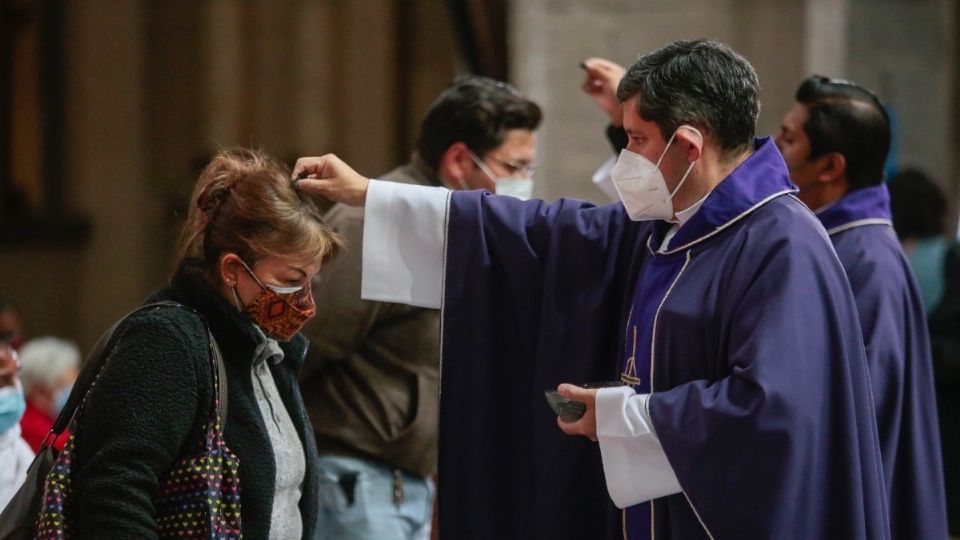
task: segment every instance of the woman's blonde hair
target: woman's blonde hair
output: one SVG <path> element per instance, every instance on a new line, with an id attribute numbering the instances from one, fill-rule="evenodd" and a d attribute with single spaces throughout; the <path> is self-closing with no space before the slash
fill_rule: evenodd
<path id="1" fill-rule="evenodd" d="M 204 267 L 215 283 L 219 281 L 218 262 L 223 253 L 234 252 L 250 265 L 267 256 L 276 256 L 301 265 L 328 261 L 342 249 L 342 240 L 323 223 L 320 209 L 313 200 L 295 191 L 288 167 L 257 150 L 239 148 L 220 151 L 202 171 L 192 195 L 186 220 L 180 235 L 175 262 L 175 271 L 188 259 L 195 259 Z"/>

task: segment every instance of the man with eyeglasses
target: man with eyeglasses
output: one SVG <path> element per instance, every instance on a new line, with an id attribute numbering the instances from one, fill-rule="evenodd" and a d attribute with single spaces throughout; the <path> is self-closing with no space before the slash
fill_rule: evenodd
<path id="1" fill-rule="evenodd" d="M 796 102 L 784 117 L 775 141 L 786 162 L 792 180 L 799 188 L 798 198 L 814 211 L 826 230 L 852 286 L 866 350 L 876 412 L 892 535 L 893 539 L 946 538 L 946 508 L 931 355 L 925 313 L 916 283 L 892 226 L 889 191 L 883 181 L 885 163 L 891 139 L 889 119 L 880 100 L 868 90 L 848 81 L 812 76 L 803 81 L 795 95 Z"/>
<path id="2" fill-rule="evenodd" d="M 328 538 L 384 540 L 430 538 L 434 493 L 433 476 L 437 466 L 437 435 L 440 329 L 439 310 L 360 299 L 361 262 L 364 210 L 336 204 L 325 217 L 328 224 L 345 237 L 347 250 L 322 271 L 322 283 L 315 287 L 318 316 L 303 330 L 313 342 L 300 380 L 321 456 L 322 492 L 319 528 Z M 481 76 L 458 80 L 440 94 L 423 120 L 415 151 L 408 163 L 380 177 L 393 183 L 436 187 L 445 190 L 482 190 L 529 199 L 532 192 L 537 129 L 541 120 L 540 108 L 508 84 Z"/>

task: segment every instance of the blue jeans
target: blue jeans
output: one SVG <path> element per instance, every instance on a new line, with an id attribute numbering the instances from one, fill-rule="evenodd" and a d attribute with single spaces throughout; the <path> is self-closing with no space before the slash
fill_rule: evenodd
<path id="1" fill-rule="evenodd" d="M 319 537 L 340 540 L 430 540 L 434 493 L 434 482 L 429 478 L 403 472 L 399 473 L 382 463 L 354 458 L 337 456 L 321 456 L 319 464 L 320 476 L 320 504 L 318 524 Z M 398 491 L 398 479 L 402 488 Z"/>

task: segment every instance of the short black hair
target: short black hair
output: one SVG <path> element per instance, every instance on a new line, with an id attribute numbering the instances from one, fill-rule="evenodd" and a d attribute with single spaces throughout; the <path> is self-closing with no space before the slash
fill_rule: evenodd
<path id="1" fill-rule="evenodd" d="M 723 157 L 733 157 L 752 148 L 757 119 L 760 110 L 758 78 L 754 69 L 748 61 L 727 45 L 711 40 L 700 39 L 691 41 L 676 41 L 643 56 L 628 68 L 618 87 L 617 96 L 621 103 L 635 97 L 641 118 L 656 123 L 666 140 L 682 124 L 690 125 L 710 135 L 717 143 Z"/>
<path id="2" fill-rule="evenodd" d="M 948 207 L 947 199 L 943 191 L 931 177 L 919 169 L 906 169 L 893 175 L 887 184 L 890 194 L 894 228 L 901 239 L 921 239 L 944 234 Z"/>
<path id="3" fill-rule="evenodd" d="M 422 122 L 416 148 L 419 155 L 430 167 L 437 168 L 444 152 L 455 142 L 463 142 L 475 153 L 481 156 L 502 144 L 508 131 L 515 129 L 537 130 L 542 118 L 542 112 L 538 105 L 524 96 L 512 85 L 486 77 L 473 76 L 458 80 L 444 90 L 433 104 Z"/>
<path id="4" fill-rule="evenodd" d="M 882 183 L 891 137 L 889 118 L 880 100 L 870 91 L 849 81 L 815 75 L 805 79 L 796 92 L 796 101 L 807 108 L 808 118 L 803 128 L 810 141 L 810 160 L 832 152 L 838 152 L 844 156 L 846 163 L 846 175 L 850 191 Z"/>

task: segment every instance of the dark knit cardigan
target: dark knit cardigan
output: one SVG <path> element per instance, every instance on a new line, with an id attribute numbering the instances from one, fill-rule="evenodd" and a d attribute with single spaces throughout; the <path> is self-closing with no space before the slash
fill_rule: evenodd
<path id="1" fill-rule="evenodd" d="M 81 538 L 157 538 L 154 504 L 162 478 L 179 457 L 196 453 L 212 408 L 212 377 L 208 341 L 202 320 L 194 313 L 178 307 L 162 307 L 137 314 L 115 331 L 113 352 L 88 400 L 77 438 L 77 460 L 75 466 L 76 519 Z M 252 361 L 258 337 L 250 321 L 206 282 L 196 268 L 187 264 L 174 278 L 170 287 L 153 293 L 146 302 L 170 300 L 189 306 L 204 316 L 222 351 L 228 379 L 228 417 L 224 434 L 227 445 L 238 457 L 240 465 L 242 532 L 246 539 L 268 538 L 274 493 L 275 461 L 263 419 L 255 397 L 252 376 Z M 297 381 L 308 341 L 298 334 L 289 343 L 280 343 L 286 358 L 271 368 L 276 385 L 304 446 L 306 469 L 300 504 L 304 538 L 314 538 L 318 505 L 317 452 Z"/>

